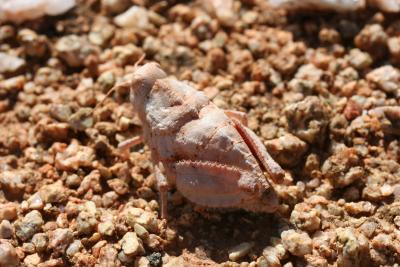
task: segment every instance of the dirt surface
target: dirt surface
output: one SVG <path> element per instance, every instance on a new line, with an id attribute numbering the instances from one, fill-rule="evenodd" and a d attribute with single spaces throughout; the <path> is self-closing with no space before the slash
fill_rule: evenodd
<path id="1" fill-rule="evenodd" d="M 0 266 L 209 266 L 380 266 L 397 266 L 400 261 L 400 88 L 400 21 L 395 16 L 368 10 L 350 14 L 289 12 L 274 10 L 258 0 L 189 2 L 134 0 L 87 0 L 60 17 L 45 17 L 17 25 L 2 23 L 0 30 Z M 249 126 L 261 137 L 270 153 L 286 171 L 285 183 L 275 186 L 281 201 L 279 212 L 272 214 L 253 214 L 242 211 L 203 210 L 186 201 L 178 192 L 170 192 L 169 221 L 159 219 L 159 203 L 149 151 L 146 146 L 138 145 L 126 156 L 116 149 L 119 142 L 140 134 L 140 125 L 128 102 L 128 91 L 118 90 L 95 112 L 94 107 L 116 83 L 128 79 L 135 63 L 145 52 L 147 61 L 158 61 L 165 71 L 203 91 L 221 108 L 245 111 L 249 117 Z"/>

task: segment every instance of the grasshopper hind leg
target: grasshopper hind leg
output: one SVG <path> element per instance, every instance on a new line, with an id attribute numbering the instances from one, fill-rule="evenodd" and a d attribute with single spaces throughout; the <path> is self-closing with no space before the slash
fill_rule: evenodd
<path id="1" fill-rule="evenodd" d="M 262 168 L 268 172 L 269 176 L 274 182 L 278 183 L 282 183 L 285 175 L 284 170 L 280 166 L 270 155 L 267 151 L 261 140 L 259 138 L 255 133 L 240 122 L 240 121 L 233 117 L 230 117 L 235 127 L 254 155 L 258 160 Z"/>

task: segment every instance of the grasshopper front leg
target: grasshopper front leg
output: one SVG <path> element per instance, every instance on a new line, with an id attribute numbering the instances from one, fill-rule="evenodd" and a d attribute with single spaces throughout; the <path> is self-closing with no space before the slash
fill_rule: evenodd
<path id="1" fill-rule="evenodd" d="M 121 151 L 126 151 L 133 147 L 134 146 L 138 145 L 144 142 L 144 140 L 143 136 L 135 136 L 135 137 L 127 139 L 128 140 L 122 141 L 122 142 L 118 144 L 118 149 Z"/>
<path id="2" fill-rule="evenodd" d="M 163 219 L 167 219 L 167 212 L 168 196 L 167 196 L 169 188 L 170 188 L 168 180 L 161 170 L 160 167 L 161 163 L 157 163 L 159 164 L 154 164 L 154 169 L 157 182 L 157 184 L 160 196 L 161 210 L 161 218 Z M 123 155 L 128 153 L 129 149 L 139 144 L 143 143 L 144 139 L 143 136 L 137 136 L 132 138 L 131 138 L 124 141 L 118 144 L 118 148 L 123 154 Z"/>
<path id="3" fill-rule="evenodd" d="M 167 178 L 163 173 L 160 168 L 160 163 L 155 165 L 154 166 L 155 174 L 157 182 L 157 186 L 159 191 L 160 196 L 161 210 L 161 218 L 163 219 L 167 219 L 168 215 L 168 191 L 170 187 L 170 185 Z"/>
<path id="4" fill-rule="evenodd" d="M 129 158 L 129 151 L 131 148 L 144 142 L 144 140 L 143 136 L 135 136 L 135 137 L 125 140 L 118 144 L 118 151 L 121 152 L 122 157 L 125 158 Z"/>

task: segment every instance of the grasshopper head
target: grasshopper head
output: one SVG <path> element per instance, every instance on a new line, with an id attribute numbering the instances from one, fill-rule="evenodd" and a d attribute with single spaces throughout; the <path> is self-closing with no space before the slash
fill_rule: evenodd
<path id="1" fill-rule="evenodd" d="M 157 79 L 161 79 L 167 77 L 166 73 L 162 70 L 159 64 L 154 62 L 150 62 L 152 63 L 147 63 L 137 68 L 134 73 L 131 82 L 131 90 L 130 92 L 132 97 L 140 96 L 145 97 L 151 89 Z"/>
<path id="2" fill-rule="evenodd" d="M 132 76 L 128 81 L 118 84 L 111 88 L 103 100 L 96 105 L 95 110 L 100 107 L 109 96 L 119 88 L 130 88 L 130 99 L 132 104 L 138 104 L 134 102 L 141 101 L 143 102 L 145 98 L 157 79 L 161 79 L 167 76 L 157 63 L 151 62 L 139 67 L 135 64 L 135 71 Z M 144 58 L 144 55 L 137 63 L 137 64 L 141 62 Z"/>

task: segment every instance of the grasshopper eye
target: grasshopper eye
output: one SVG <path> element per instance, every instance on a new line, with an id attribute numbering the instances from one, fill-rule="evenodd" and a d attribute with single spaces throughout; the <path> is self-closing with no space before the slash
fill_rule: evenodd
<path id="1" fill-rule="evenodd" d="M 150 89 L 153 84 L 152 82 L 145 78 L 141 77 L 134 77 L 131 82 L 130 92 L 132 93 L 136 92 L 141 91 L 147 88 Z"/>

